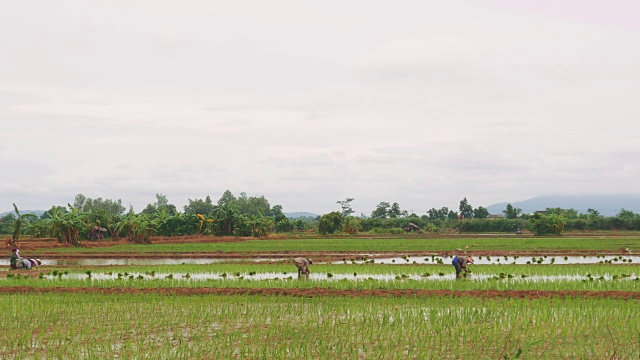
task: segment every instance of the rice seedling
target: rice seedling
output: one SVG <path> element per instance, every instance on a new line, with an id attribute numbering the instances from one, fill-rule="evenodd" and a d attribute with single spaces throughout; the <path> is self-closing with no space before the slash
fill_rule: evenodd
<path id="1" fill-rule="evenodd" d="M 411 358 L 422 359 L 445 358 L 453 353 L 456 357 L 501 358 L 636 358 L 640 355 L 637 340 L 640 324 L 627 321 L 637 315 L 638 302 L 612 299 L 489 299 L 436 297 L 424 298 L 365 297 L 361 298 L 323 297 L 304 298 L 273 296 L 193 296 L 144 294 L 132 295 L 68 294 L 42 294 L 38 296 L 0 295 L 0 312 L 13 315 L 0 317 L 0 326 L 6 329 L 21 323 L 21 332 L 0 332 L 0 353 L 18 355 L 23 358 L 77 358 L 79 353 L 88 358 L 362 358 Z M 625 328 L 610 325 L 625 322 Z"/>

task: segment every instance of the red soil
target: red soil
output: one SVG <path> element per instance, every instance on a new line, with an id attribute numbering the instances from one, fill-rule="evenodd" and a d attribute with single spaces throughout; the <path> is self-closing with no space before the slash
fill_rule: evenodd
<path id="1" fill-rule="evenodd" d="M 38 250 L 38 257 L 51 259 L 70 258 L 194 258 L 246 259 L 260 257 L 286 259 L 302 255 L 323 261 L 333 261 L 358 257 L 366 255 L 370 258 L 394 257 L 409 256 L 413 257 L 444 256 L 460 253 L 461 251 L 417 251 L 393 252 L 378 252 L 374 255 L 367 251 L 335 252 L 331 251 L 305 252 L 304 254 L 294 251 L 268 252 L 224 252 L 220 251 L 193 253 L 140 253 L 136 254 L 112 252 L 103 252 L 99 254 L 88 252 L 76 252 L 72 254 L 63 254 L 45 251 L 49 249 L 70 248 L 74 246 L 60 242 L 55 238 L 23 239 L 18 244 L 22 254 L 28 257 L 29 251 Z M 610 255 L 629 255 L 628 251 L 622 248 L 617 250 L 600 251 L 596 250 L 488 250 L 474 250 L 466 249 L 462 251 L 465 254 L 475 256 L 570 256 L 592 256 L 605 254 Z M 251 238 L 200 236 L 186 236 L 182 237 L 152 237 L 152 244 L 210 243 L 231 242 L 239 242 L 257 239 Z M 82 241 L 82 248 L 107 248 L 112 246 L 132 243 L 124 239 L 110 240 L 98 241 Z M 280 236 L 273 236 L 261 240 L 278 239 L 285 239 Z M 291 241 L 304 241 L 300 239 L 291 239 Z M 9 253 L 9 246 L 6 251 Z"/>
<path id="2" fill-rule="evenodd" d="M 287 289 L 281 288 L 259 289 L 233 288 L 156 288 L 148 289 L 126 288 L 110 288 L 106 289 L 92 288 L 59 287 L 47 288 L 37 288 L 22 286 L 0 287 L 0 293 L 88 293 L 111 294 L 137 294 L 152 293 L 166 295 L 243 295 L 268 296 L 272 295 L 283 296 L 305 297 L 328 296 L 353 297 L 446 297 L 501 298 L 532 299 L 557 297 L 602 298 L 611 298 L 640 300 L 640 292 L 626 291 L 560 291 L 514 290 L 501 291 L 493 290 L 478 290 L 462 291 L 438 290 L 341 290 L 321 288 L 301 289 Z"/>

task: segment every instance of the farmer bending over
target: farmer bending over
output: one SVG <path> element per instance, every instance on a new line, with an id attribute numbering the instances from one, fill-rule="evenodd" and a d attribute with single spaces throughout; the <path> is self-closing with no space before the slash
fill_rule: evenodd
<path id="1" fill-rule="evenodd" d="M 302 273 L 303 274 L 305 275 L 310 273 L 309 267 L 310 263 L 311 265 L 313 260 L 300 257 L 294 259 L 294 263 L 298 269 L 298 275 L 299 277 Z"/>
<path id="2" fill-rule="evenodd" d="M 457 279 L 461 278 L 461 274 L 464 269 L 465 273 L 469 271 L 466 266 L 468 264 L 474 264 L 474 259 L 471 257 L 463 258 L 465 257 L 458 257 L 457 255 L 453 257 L 452 264 L 455 267 L 456 271 L 456 279 Z"/>

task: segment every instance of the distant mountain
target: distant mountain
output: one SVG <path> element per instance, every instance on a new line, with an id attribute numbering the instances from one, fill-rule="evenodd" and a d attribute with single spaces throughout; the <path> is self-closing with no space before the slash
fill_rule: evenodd
<path id="1" fill-rule="evenodd" d="M 621 209 L 629 210 L 635 213 L 640 213 L 640 194 L 624 194 L 610 195 L 599 194 L 595 195 L 552 195 L 542 196 L 519 202 L 509 202 L 513 207 L 521 209 L 523 213 L 531 213 L 548 208 L 553 208 L 574 209 L 581 213 L 586 213 L 589 208 L 596 210 L 603 216 L 614 216 L 618 214 Z M 490 214 L 501 214 L 509 203 L 505 202 L 491 205 L 487 207 Z"/>
<path id="2" fill-rule="evenodd" d="M 310 217 L 314 218 L 318 216 L 319 215 L 307 212 L 283 212 L 283 213 L 287 218 L 294 219 L 304 217 Z"/>
<path id="3" fill-rule="evenodd" d="M 34 214 L 39 217 L 47 210 L 21 210 L 19 209 L 21 214 L 30 214 L 28 213 Z M 2 213 L 0 213 L 0 217 L 3 217 L 9 214 L 13 214 L 16 215 L 14 210 L 9 210 L 11 211 L 6 211 Z"/>

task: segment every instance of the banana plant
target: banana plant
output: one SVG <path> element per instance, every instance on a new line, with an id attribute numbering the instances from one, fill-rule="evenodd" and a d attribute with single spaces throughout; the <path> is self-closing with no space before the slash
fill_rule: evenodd
<path id="1" fill-rule="evenodd" d="M 52 235 L 58 238 L 59 242 L 66 242 L 76 246 L 80 246 L 80 233 L 87 230 L 87 225 L 83 214 L 78 211 L 80 210 L 68 204 L 70 211 L 62 214 L 55 206 L 51 208 L 52 218 L 47 220 Z"/>
<path id="2" fill-rule="evenodd" d="M 351 216 L 348 216 L 343 218 L 342 225 L 342 231 L 351 234 L 357 234 L 358 232 L 362 227 L 359 219 L 355 217 Z"/>
<path id="3" fill-rule="evenodd" d="M 30 220 L 37 219 L 36 215 L 30 213 L 28 214 L 21 214 L 15 204 L 13 204 L 17 217 L 14 223 L 12 234 L 7 244 L 14 247 L 17 247 L 17 241 L 22 233 L 23 228 L 29 224 Z"/>
<path id="4" fill-rule="evenodd" d="M 218 230 L 220 235 L 232 235 L 239 215 L 235 207 L 228 203 L 215 208 L 215 219 L 218 226 Z"/>
<path id="5" fill-rule="evenodd" d="M 157 222 L 146 215 L 142 214 L 138 215 L 131 213 L 126 215 L 116 224 L 116 228 L 119 232 L 124 233 L 128 240 L 138 243 L 151 243 L 151 237 L 156 233 L 157 227 Z"/>

